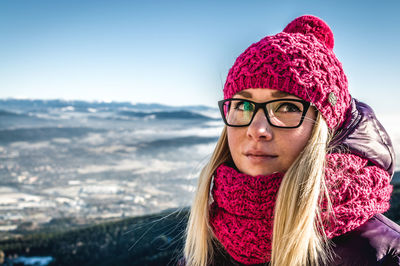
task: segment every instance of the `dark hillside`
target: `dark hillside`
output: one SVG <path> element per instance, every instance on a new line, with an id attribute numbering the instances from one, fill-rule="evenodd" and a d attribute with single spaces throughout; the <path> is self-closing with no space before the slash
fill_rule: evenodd
<path id="1" fill-rule="evenodd" d="M 6 258 L 10 256 L 52 256 L 54 260 L 50 265 L 169 265 L 174 265 L 181 252 L 182 243 L 182 236 L 187 220 L 188 209 L 166 211 L 158 214 L 126 219 L 116 222 L 102 224 L 68 232 L 60 233 L 56 232 L 31 235 L 20 239 L 6 240 L 0 242 L 0 250 L 3 250 Z"/>
<path id="2" fill-rule="evenodd" d="M 175 265 L 177 260 L 181 255 L 183 243 L 182 239 L 188 216 L 188 207 L 180 210 L 170 210 L 157 214 L 125 219 L 120 221 L 105 223 L 67 232 L 54 232 L 34 234 L 18 239 L 0 241 L 0 250 L 4 251 L 6 257 L 15 255 L 20 256 L 52 256 L 54 260 L 51 265 L 158 265 Z M 400 184 L 396 183 L 394 187 L 390 210 L 384 214 L 400 225 Z"/>

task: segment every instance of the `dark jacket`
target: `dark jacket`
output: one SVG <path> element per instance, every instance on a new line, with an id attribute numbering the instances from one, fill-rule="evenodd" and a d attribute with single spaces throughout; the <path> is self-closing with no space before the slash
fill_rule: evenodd
<path id="1" fill-rule="evenodd" d="M 333 262 L 328 265 L 400 265 L 400 226 L 395 223 L 381 214 L 377 214 L 372 218 L 362 225 L 354 230 L 343 235 L 333 238 L 332 242 L 336 245 L 332 248 L 336 255 Z"/>
<path id="2" fill-rule="evenodd" d="M 333 255 L 333 260 L 327 265 L 400 265 L 400 226 L 395 223 L 381 214 L 376 214 L 364 224 L 349 232 L 331 239 Z M 331 143 L 334 152 L 340 151 L 344 151 L 352 153 L 369 160 L 371 164 L 374 164 L 386 170 L 393 176 L 395 158 L 393 146 L 387 133 L 381 124 L 380 124 L 371 108 L 367 105 L 352 98 L 351 108 L 347 114 L 347 118 L 341 127 L 337 131 Z M 214 246 L 215 254 L 210 265 L 220 266 L 227 265 L 245 265 L 235 261 L 218 243 Z M 180 259 L 179 265 L 185 265 L 184 260 Z"/>
<path id="3" fill-rule="evenodd" d="M 389 136 L 384 128 L 376 117 L 371 107 L 353 98 L 351 102 L 351 107 L 347 113 L 346 118 L 341 127 L 337 129 L 334 137 L 330 144 L 333 149 L 333 152 L 343 152 L 343 151 L 355 154 L 363 158 L 368 159 L 371 163 L 376 165 L 389 172 L 390 175 L 393 176 L 395 165 L 394 166 L 395 158 L 394 149 Z"/>

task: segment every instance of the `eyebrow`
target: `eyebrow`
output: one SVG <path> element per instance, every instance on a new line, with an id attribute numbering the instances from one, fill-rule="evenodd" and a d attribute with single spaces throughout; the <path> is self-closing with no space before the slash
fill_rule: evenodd
<path id="1" fill-rule="evenodd" d="M 276 91 L 271 94 L 271 95 L 275 97 L 278 97 L 291 96 L 291 94 L 283 91 Z"/>
<path id="2" fill-rule="evenodd" d="M 282 97 L 289 96 L 292 95 L 288 93 L 283 91 L 276 91 L 271 94 L 274 97 Z M 240 91 L 238 92 L 237 93 L 237 94 L 243 96 L 243 97 L 252 98 L 252 94 L 250 92 L 246 91 Z"/>

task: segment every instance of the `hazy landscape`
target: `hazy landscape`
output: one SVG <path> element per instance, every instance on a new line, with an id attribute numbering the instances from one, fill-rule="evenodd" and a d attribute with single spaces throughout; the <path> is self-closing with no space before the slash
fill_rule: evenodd
<path id="1" fill-rule="evenodd" d="M 167 233 L 162 233 L 163 237 L 155 236 L 155 229 L 149 225 L 139 228 L 128 224 L 145 223 L 141 220 L 125 220 L 131 217 L 142 216 L 153 222 L 160 218 L 153 216 L 144 216 L 188 206 L 191 201 L 199 172 L 209 157 L 223 126 L 218 109 L 204 106 L 169 106 L 157 104 L 135 104 L 119 102 L 94 102 L 51 100 L 21 100 L 9 99 L 0 101 L 0 238 L 2 245 L 19 254 L 42 254 L 43 265 L 50 263 L 53 258 L 64 258 L 65 265 L 74 261 L 68 261 L 82 245 L 80 259 L 95 251 L 102 242 L 110 254 L 128 249 L 135 243 L 131 241 L 142 235 L 161 243 L 171 244 L 164 258 L 148 256 L 156 261 L 170 259 L 171 247 L 178 248 L 181 232 L 186 218 L 186 211 L 167 222 Z M 382 123 L 389 125 L 396 152 L 399 153 L 400 135 L 390 117 L 383 117 Z M 71 235 L 72 230 L 82 230 L 79 235 L 88 239 L 101 239 L 88 248 L 85 241 Z M 13 239 L 31 235 L 33 239 L 17 244 Z M 150 247 L 143 244 L 135 245 L 136 252 L 145 252 Z M 132 262 L 131 253 L 121 253 L 121 263 L 124 259 Z M 121 237 L 133 231 L 137 236 L 120 241 Z M 104 226 L 105 222 L 117 222 L 125 218 L 124 225 L 115 224 Z M 397 172 L 392 183 L 398 183 L 400 178 Z M 399 170 L 399 157 L 397 159 L 397 170 Z M 67 242 L 58 249 L 53 248 Z M 96 229 L 86 229 L 97 225 Z M 95 259 L 92 265 L 99 264 Z"/>
<path id="2" fill-rule="evenodd" d="M 73 224 L 86 224 L 92 221 L 135 216 L 159 212 L 166 209 L 189 205 L 199 171 L 213 147 L 222 128 L 218 110 L 201 106 L 174 107 L 155 104 L 106 103 L 28 100 L 0 100 L 0 239 L 20 230 L 32 230 L 42 225 L 51 225 L 64 218 L 69 218 Z"/>

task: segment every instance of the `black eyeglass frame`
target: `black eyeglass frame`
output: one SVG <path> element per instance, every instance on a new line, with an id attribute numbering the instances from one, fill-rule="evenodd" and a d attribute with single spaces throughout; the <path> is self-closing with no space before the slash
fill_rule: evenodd
<path id="1" fill-rule="evenodd" d="M 315 105 L 311 103 L 303 100 L 295 99 L 278 99 L 260 103 L 255 102 L 250 100 L 237 98 L 231 98 L 227 99 L 218 101 L 218 105 L 224 122 L 227 126 L 234 127 L 245 127 L 250 125 L 259 109 L 262 108 L 269 124 L 274 127 L 279 128 L 296 128 L 300 127 L 304 120 L 304 118 L 310 106 L 314 106 Z M 266 107 L 266 105 L 273 102 L 277 102 L 278 101 L 288 101 L 299 102 L 303 104 L 303 112 L 299 123 L 297 126 L 289 127 L 277 126 L 272 124 L 269 117 Z M 227 122 L 224 111 L 224 103 L 232 100 L 236 101 L 240 100 L 249 102 L 255 105 L 255 109 L 251 118 L 248 124 L 242 125 L 231 125 Z"/>

